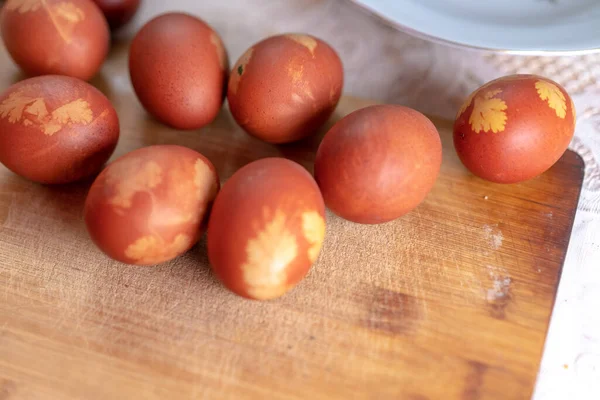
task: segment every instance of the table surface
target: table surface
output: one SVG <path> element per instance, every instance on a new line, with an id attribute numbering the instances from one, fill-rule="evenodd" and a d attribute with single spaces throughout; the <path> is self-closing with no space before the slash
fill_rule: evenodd
<path id="1" fill-rule="evenodd" d="M 153 15 L 170 10 L 183 10 L 199 15 L 214 25 L 223 37 L 233 61 L 250 45 L 267 35 L 288 31 L 307 31 L 328 40 L 340 52 L 346 68 L 346 93 L 411 106 L 428 113 L 451 118 L 465 97 L 480 84 L 503 74 L 518 72 L 537 73 L 556 79 L 572 94 L 578 110 L 578 126 L 571 147 L 581 155 L 586 163 L 586 177 L 552 320 L 535 395 L 535 400 L 592 399 L 600 399 L 600 313 L 600 232 L 600 55 L 572 57 L 530 57 L 480 53 L 447 48 L 413 38 L 392 29 L 345 0 L 289 0 L 285 2 L 255 0 L 250 8 L 246 1 L 197 2 L 190 0 L 173 0 L 166 2 L 146 0 L 137 17 L 120 35 L 128 37 Z"/>

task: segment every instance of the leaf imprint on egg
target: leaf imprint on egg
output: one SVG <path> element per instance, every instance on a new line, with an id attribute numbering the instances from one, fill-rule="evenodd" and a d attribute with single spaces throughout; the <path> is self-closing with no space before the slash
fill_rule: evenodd
<path id="1" fill-rule="evenodd" d="M 314 57 L 314 53 L 318 43 L 313 37 L 307 35 L 295 34 L 289 34 L 285 36 L 308 49 L 312 56 Z"/>
<path id="2" fill-rule="evenodd" d="M 9 0 L 6 4 L 6 8 L 12 11 L 16 11 L 22 14 L 30 12 L 34 12 L 42 8 L 46 11 L 50 21 L 59 35 L 65 42 L 70 43 L 72 39 L 74 31 L 77 25 L 85 19 L 85 12 L 70 1 L 64 1 L 50 5 L 47 0 Z"/>
<path id="3" fill-rule="evenodd" d="M 484 84 L 470 94 L 462 105 L 457 114 L 455 118 L 458 118 L 468 109 L 476 95 L 480 93 L 485 89 L 499 82 L 505 82 L 526 79 L 522 76 L 517 74 L 515 75 L 507 76 L 494 80 L 488 82 Z"/>
<path id="4" fill-rule="evenodd" d="M 17 11 L 20 13 L 24 13 L 36 11 L 42 7 L 42 0 L 9 0 L 6 4 L 7 10 L 13 11 Z"/>
<path id="5" fill-rule="evenodd" d="M 302 224 L 303 234 L 310 246 L 308 250 L 308 257 L 311 262 L 315 262 L 317 259 L 321 249 L 326 231 L 326 226 L 323 217 L 316 211 L 307 211 L 302 214 Z"/>
<path id="6" fill-rule="evenodd" d="M 476 90 L 471 93 L 462 105 L 458 112 L 456 116 L 456 118 L 459 118 L 468 108 L 471 104 L 474 98 L 478 91 L 479 90 Z"/>
<path id="7" fill-rule="evenodd" d="M 288 290 L 286 268 L 298 255 L 298 245 L 295 237 L 286 226 L 287 219 L 285 213 L 278 209 L 272 214 L 266 207 L 263 211 L 264 228 L 258 231 L 256 236 L 249 239 L 245 247 L 247 260 L 241 267 L 245 281 L 248 286 L 248 293 L 258 299 L 268 299 L 277 297 Z"/>
<path id="8" fill-rule="evenodd" d="M 47 4 L 45 0 L 42 0 L 43 4 L 47 11 L 50 19 L 61 37 L 66 43 L 70 43 L 77 25 L 85 19 L 85 13 L 78 7 L 72 3 L 67 1 L 58 3 L 50 7 Z"/>
<path id="9" fill-rule="evenodd" d="M 501 132 L 505 130 L 507 118 L 505 110 L 507 109 L 507 105 L 505 101 L 496 97 L 498 95 L 502 93 L 502 89 L 487 90 L 483 94 L 479 94 L 474 97 L 474 106 L 469 121 L 473 131 L 477 133 L 491 131 L 495 133 Z"/>
<path id="10" fill-rule="evenodd" d="M 149 235 L 141 237 L 127 247 L 125 251 L 125 256 L 130 259 L 134 260 L 138 264 L 146 264 L 150 265 L 157 264 L 167 261 L 174 258 L 188 250 L 193 245 L 194 239 L 188 235 L 180 233 L 176 236 L 172 242 L 167 242 L 161 237 L 154 235 Z"/>
<path id="11" fill-rule="evenodd" d="M 566 113 L 567 107 L 566 102 L 566 98 L 562 91 L 555 85 L 549 82 L 538 80 L 535 84 L 536 89 L 539 96 L 542 101 L 546 101 L 549 107 L 553 109 L 558 117 L 562 119 L 566 118 Z"/>
<path id="12" fill-rule="evenodd" d="M 57 108 L 51 114 L 48 110 L 44 98 L 40 97 L 31 97 L 26 94 L 30 88 L 25 87 L 10 94 L 0 105 L 0 118 L 7 118 L 10 123 L 21 123 L 25 126 L 35 126 L 46 135 L 51 136 L 63 129 L 66 125 L 77 124 L 88 125 L 93 119 L 93 113 L 88 102 L 82 99 L 78 99 L 65 104 Z"/>
<path id="13" fill-rule="evenodd" d="M 124 209 L 131 208 L 134 195 L 140 192 L 145 192 L 151 195 L 150 191 L 163 182 L 164 178 L 163 170 L 159 164 L 154 161 L 146 161 L 139 158 L 126 158 L 115 162 L 111 167 L 106 170 L 106 176 L 105 185 L 111 188 L 114 195 L 108 202 L 112 205 Z"/>

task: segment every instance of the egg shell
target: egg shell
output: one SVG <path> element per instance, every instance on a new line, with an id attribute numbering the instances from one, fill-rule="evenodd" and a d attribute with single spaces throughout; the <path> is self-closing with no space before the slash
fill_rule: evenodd
<path id="1" fill-rule="evenodd" d="M 323 199 L 313 178 L 302 166 L 286 159 L 276 158 L 266 158 L 249 164 L 240 169 L 225 183 L 214 204 L 209 222 L 207 234 L 208 257 L 216 276 L 234 293 L 250 299 L 267 300 L 279 297 L 297 285 L 305 276 L 318 257 L 325 235 L 325 219 Z"/>
<path id="2" fill-rule="evenodd" d="M 110 42 L 110 34 L 108 25 L 101 11 L 91 0 L 7 0 L 0 14 L 0 23 L 3 41 L 14 62 L 28 75 L 33 76 L 54 74 L 71 76 L 86 80 L 92 78 L 100 69 L 108 53 Z"/>
<path id="3" fill-rule="evenodd" d="M 543 173 L 556 163 L 565 152 L 574 134 L 576 114 L 573 102 L 565 89 L 555 82 L 543 77 L 532 75 L 510 75 L 489 82 L 471 94 L 459 111 L 454 124 L 454 145 L 460 160 L 472 173 L 484 179 L 498 183 L 516 183 L 531 179 Z"/>
<path id="4" fill-rule="evenodd" d="M 115 30 L 127 24 L 134 16 L 138 10 L 142 0 L 93 0 L 99 7 L 104 14 L 111 29 Z"/>
<path id="5" fill-rule="evenodd" d="M 109 100 L 98 89 L 83 81 L 72 77 L 47 75 L 23 80 L 9 87 L 0 97 L 0 161 L 8 168 L 19 175 L 33 181 L 46 184 L 60 184 L 74 182 L 97 174 L 113 153 L 119 138 L 119 121 L 115 110 Z"/>
<path id="6" fill-rule="evenodd" d="M 182 13 L 167 13 L 154 18 L 145 25 L 134 38 L 130 48 L 129 67 L 132 83 L 139 100 L 147 111 L 161 121 L 175 128 L 185 130 L 198 129 L 212 122 L 218 114 L 223 103 L 228 72 L 228 57 L 221 38 L 208 24 L 193 16 Z"/>
<path id="7" fill-rule="evenodd" d="M 269 143 L 286 143 L 296 141 L 313 134 L 325 123 L 335 109 L 341 96 L 344 80 L 344 73 L 341 60 L 333 48 L 323 41 L 313 36 L 302 34 L 285 34 L 270 37 L 252 46 L 238 60 L 231 72 L 228 87 L 228 101 L 232 115 L 240 126 L 251 135 Z"/>
<path id="8" fill-rule="evenodd" d="M 220 186 L 216 171 L 212 163 L 200 153 L 185 147 L 174 145 L 155 145 L 136 150 L 126 154 L 107 166 L 93 183 L 86 199 L 84 216 L 88 231 L 94 243 L 109 257 L 125 263 L 137 265 L 155 265 L 171 260 L 188 251 L 197 241 L 204 229 L 207 215 Z"/>
<path id="9" fill-rule="evenodd" d="M 347 220 L 364 224 L 374 224 L 388 222 L 407 214 L 422 202 L 433 187 L 439 174 L 442 158 L 442 149 L 440 137 L 433 123 L 421 113 L 406 107 L 394 105 L 374 105 L 355 111 L 337 122 L 326 134 L 318 149 L 315 162 L 315 176 L 323 195 L 326 204 L 333 212 Z"/>

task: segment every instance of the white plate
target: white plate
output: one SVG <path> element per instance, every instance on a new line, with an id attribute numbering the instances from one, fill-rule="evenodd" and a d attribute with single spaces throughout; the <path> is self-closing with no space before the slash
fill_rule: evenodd
<path id="1" fill-rule="evenodd" d="M 358 4 L 387 20 L 399 29 L 420 37 L 448 44 L 488 50 L 504 51 L 512 53 L 545 54 L 551 53 L 560 54 L 585 53 L 600 51 L 600 0 L 353 0 Z"/>

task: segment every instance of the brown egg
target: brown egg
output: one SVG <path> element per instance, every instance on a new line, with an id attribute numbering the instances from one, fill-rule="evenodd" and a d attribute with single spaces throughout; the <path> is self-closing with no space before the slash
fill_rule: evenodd
<path id="1" fill-rule="evenodd" d="M 295 141 L 313 134 L 326 122 L 336 107 L 340 98 L 343 86 L 344 76 L 342 63 L 336 52 L 325 42 L 312 36 L 301 34 L 287 34 L 270 37 L 254 45 L 241 56 L 231 72 L 228 87 L 228 101 L 232 115 L 240 126 L 251 135 L 270 143 L 285 143 Z"/>
<path id="2" fill-rule="evenodd" d="M 220 111 L 224 98 L 224 93 L 228 70 L 228 56 L 219 35 L 208 25 L 198 18 L 182 13 L 167 13 L 159 16 L 148 22 L 135 36 L 130 49 L 129 66 L 132 83 L 138 98 L 147 111 L 163 122 L 175 128 L 188 130 L 201 128 L 214 120 Z"/>
<path id="3" fill-rule="evenodd" d="M 47 75 L 24 80 L 13 85 L 0 96 L 0 162 L 15 173 L 33 181 L 48 184 L 59 184 L 72 182 L 97 174 L 112 154 L 119 138 L 119 123 L 117 115 L 111 103 L 98 89 L 83 81 L 72 77 Z"/>
<path id="4" fill-rule="evenodd" d="M 302 280 L 318 257 L 325 235 L 325 221 L 323 200 L 314 179 L 302 166 L 286 159 L 276 158 L 267 158 L 249 164 L 237 171 L 225 184 L 215 201 L 207 230 L 208 255 L 211 265 L 217 276 L 231 291 L 243 297 L 260 300 L 274 299 L 281 296 L 294 287 Z"/>
<path id="5" fill-rule="evenodd" d="M 104 14 L 109 24 L 110 28 L 114 30 L 119 28 L 128 23 L 136 13 L 140 6 L 141 0 L 92 0 L 97 4 Z"/>
<path id="6" fill-rule="evenodd" d="M 536 177 L 546 171 L 559 160 L 566 150 L 574 134 L 576 116 L 574 105 L 568 93 L 557 83 L 543 77 L 531 75 L 511 75 L 489 82 L 471 94 L 459 111 L 454 126 L 454 145 L 459 157 L 464 165 L 474 174 L 489 181 L 500 183 L 516 183 Z"/>
<path id="7" fill-rule="evenodd" d="M 155 145 L 133 151 L 119 158 L 102 171 L 91 187 L 85 205 L 85 220 L 89 234 L 96 245 L 111 258 L 125 263 L 137 265 L 155 265 L 171 260 L 186 252 L 196 243 L 204 228 L 205 218 L 219 189 L 219 181 L 214 167 L 210 161 L 198 152 L 185 147 L 173 145 Z"/>
<path id="8" fill-rule="evenodd" d="M 25 73 L 33 76 L 50 74 L 65 75 L 87 80 L 91 78 L 98 72 L 108 53 L 110 40 L 109 27 L 102 13 L 94 3 L 88 0 L 8 0 L 2 9 L 0 16 L 0 22 L 3 41 L 10 55 Z"/>
<path id="9" fill-rule="evenodd" d="M 374 224 L 386 222 L 399 218 L 414 209 L 423 201 L 434 185 L 441 167 L 442 149 L 440 137 L 433 123 L 421 113 L 406 107 L 393 105 L 376 105 L 357 110 L 337 122 L 325 136 L 317 152 L 315 164 L 315 176 L 327 205 L 334 213 L 350 221 L 366 224 Z"/>

